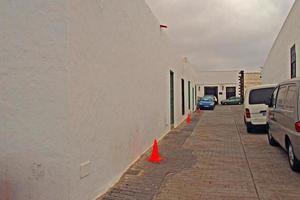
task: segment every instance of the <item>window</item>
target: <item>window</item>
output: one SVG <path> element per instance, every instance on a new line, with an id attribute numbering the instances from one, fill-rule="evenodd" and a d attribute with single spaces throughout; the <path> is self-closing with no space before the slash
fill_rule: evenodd
<path id="1" fill-rule="evenodd" d="M 296 47 L 294 44 L 290 51 L 291 61 L 291 78 L 295 78 L 296 76 Z"/>
<path id="2" fill-rule="evenodd" d="M 185 115 L 185 97 L 184 92 L 185 94 L 184 85 L 184 79 L 181 79 L 181 85 L 182 99 L 182 115 Z"/>
<path id="3" fill-rule="evenodd" d="M 269 101 L 270 98 L 273 92 L 274 88 L 275 87 L 270 87 L 272 88 L 267 88 L 257 89 L 251 90 L 249 96 L 249 104 L 264 104 L 268 101 Z"/>
<path id="4" fill-rule="evenodd" d="M 278 95 L 276 104 L 276 108 L 278 108 L 283 109 L 284 107 L 284 103 L 286 95 L 287 90 L 287 86 L 282 86 L 279 88 Z"/>
<path id="5" fill-rule="evenodd" d="M 293 111 L 294 109 L 295 104 L 296 100 L 296 86 L 294 85 L 290 85 L 289 87 L 288 85 L 287 96 L 286 94 L 285 109 L 286 109 L 290 111 Z"/>
<path id="6" fill-rule="evenodd" d="M 273 93 L 272 96 L 272 102 L 271 102 L 274 109 L 276 106 L 276 101 L 278 92 L 278 88 L 276 88 Z"/>

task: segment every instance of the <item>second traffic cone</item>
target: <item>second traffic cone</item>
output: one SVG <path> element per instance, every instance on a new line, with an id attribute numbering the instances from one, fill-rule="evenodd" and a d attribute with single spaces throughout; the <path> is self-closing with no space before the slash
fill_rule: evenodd
<path id="1" fill-rule="evenodd" d="M 159 152 L 157 140 L 155 138 L 152 151 L 151 155 L 148 160 L 149 161 L 154 163 L 158 163 L 163 159 L 159 156 Z"/>
<path id="2" fill-rule="evenodd" d="M 191 117 L 189 113 L 188 116 L 186 120 L 187 124 L 190 124 L 191 122 Z"/>

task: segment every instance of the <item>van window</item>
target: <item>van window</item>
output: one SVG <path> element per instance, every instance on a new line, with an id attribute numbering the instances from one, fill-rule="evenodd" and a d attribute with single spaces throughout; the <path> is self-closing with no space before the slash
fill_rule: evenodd
<path id="1" fill-rule="evenodd" d="M 249 104 L 265 104 L 265 103 L 271 96 L 273 92 L 274 88 L 275 87 L 271 87 L 269 88 L 264 88 L 251 90 L 249 96 Z"/>
<path id="2" fill-rule="evenodd" d="M 285 104 L 285 108 L 290 111 L 293 111 L 295 106 L 296 94 L 296 86 L 294 85 L 290 85 L 289 87 L 288 85 L 288 90 L 287 92 Z"/>
<path id="3" fill-rule="evenodd" d="M 276 104 L 276 108 L 278 108 L 283 109 L 284 107 L 284 103 L 286 95 L 287 90 L 287 86 L 281 86 L 279 89 L 277 100 Z"/>

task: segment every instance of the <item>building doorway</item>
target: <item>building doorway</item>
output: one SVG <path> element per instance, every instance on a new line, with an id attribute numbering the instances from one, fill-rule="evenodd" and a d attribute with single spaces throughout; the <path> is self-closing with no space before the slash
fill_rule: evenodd
<path id="1" fill-rule="evenodd" d="M 212 95 L 216 97 L 218 102 L 218 87 L 204 87 L 204 95 Z"/>
<path id="2" fill-rule="evenodd" d="M 199 103 L 197 101 L 197 86 L 195 84 L 195 104 Z"/>
<path id="3" fill-rule="evenodd" d="M 194 112 L 195 108 L 195 106 L 194 108 L 195 104 L 195 97 L 194 88 L 192 88 L 192 108 Z"/>
<path id="4" fill-rule="evenodd" d="M 170 71 L 170 123 L 171 127 L 174 126 L 175 117 L 174 114 L 174 72 Z"/>
<path id="5" fill-rule="evenodd" d="M 185 88 L 184 79 L 181 79 L 181 91 L 182 95 L 181 93 L 182 101 L 182 115 L 185 115 L 185 91 L 184 86 Z"/>
<path id="6" fill-rule="evenodd" d="M 188 81 L 188 108 L 190 111 L 191 107 L 191 83 L 192 82 Z"/>
<path id="7" fill-rule="evenodd" d="M 226 87 L 226 99 L 227 99 L 231 97 L 235 97 L 236 95 L 236 87 Z"/>

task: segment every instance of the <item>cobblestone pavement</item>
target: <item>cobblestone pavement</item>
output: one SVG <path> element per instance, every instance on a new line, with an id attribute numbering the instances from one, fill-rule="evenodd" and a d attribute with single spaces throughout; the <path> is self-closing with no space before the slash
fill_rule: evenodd
<path id="1" fill-rule="evenodd" d="M 277 147 L 272 147 L 268 145 L 266 134 L 258 133 L 248 134 L 243 123 L 242 110 L 242 106 L 219 106 L 213 111 L 204 111 L 200 114 L 193 115 L 192 125 L 183 124 L 169 133 L 159 144 L 160 150 L 165 160 L 160 164 L 154 164 L 147 162 L 148 152 L 139 159 L 123 176 L 118 183 L 99 199 L 138 199 L 143 200 L 152 199 L 156 200 L 215 199 L 300 199 L 300 174 L 295 173 L 290 170 L 285 152 L 281 149 Z"/>

